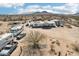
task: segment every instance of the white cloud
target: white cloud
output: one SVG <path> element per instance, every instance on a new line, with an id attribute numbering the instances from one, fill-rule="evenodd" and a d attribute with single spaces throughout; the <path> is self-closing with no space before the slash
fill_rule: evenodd
<path id="1" fill-rule="evenodd" d="M 8 7 L 8 8 L 12 7 L 17 8 L 15 7 L 23 6 L 25 4 L 23 3 L 0 3 L 0 7 Z"/>
<path id="2" fill-rule="evenodd" d="M 61 6 L 53 6 L 49 5 L 45 6 L 35 5 L 30 5 L 24 9 L 24 8 L 17 9 L 19 10 L 18 13 L 19 14 L 25 13 L 29 13 L 38 12 L 45 11 L 53 13 L 66 14 L 74 14 L 78 11 L 79 7 L 79 4 L 75 3 L 67 3 Z"/>
<path id="3" fill-rule="evenodd" d="M 68 3 L 70 4 L 66 4 L 62 6 L 53 7 L 54 10 L 57 10 L 63 12 L 65 14 L 73 14 L 77 12 L 78 10 L 79 4 L 73 3 L 75 4 L 71 3 Z"/>
<path id="4" fill-rule="evenodd" d="M 53 12 L 52 7 L 49 5 L 45 6 L 35 5 L 30 5 L 32 6 L 28 6 L 27 8 L 24 8 L 26 9 L 20 8 L 18 14 L 24 13 L 28 13 L 39 12 L 45 11 L 49 12 Z"/>
<path id="5" fill-rule="evenodd" d="M 74 14 L 79 11 L 79 3 L 67 3 L 63 5 L 59 6 L 55 6 L 47 5 L 43 6 L 39 5 L 31 5 L 25 7 L 24 5 L 24 3 L 0 3 L 0 7 L 4 7 L 11 8 L 12 7 L 18 10 L 17 14 L 29 13 L 38 12 L 45 11 L 53 13 L 57 13 L 66 14 Z M 21 7 L 23 6 L 26 8 Z M 19 7 L 21 8 L 18 8 Z"/>

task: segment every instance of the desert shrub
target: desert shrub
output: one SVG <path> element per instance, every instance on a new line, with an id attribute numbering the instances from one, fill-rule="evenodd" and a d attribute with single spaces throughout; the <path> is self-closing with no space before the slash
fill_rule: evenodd
<path id="1" fill-rule="evenodd" d="M 61 56 L 61 52 L 59 50 L 58 55 L 59 56 Z"/>
<path id="2" fill-rule="evenodd" d="M 0 31 L 0 35 L 4 33 Z"/>
<path id="3" fill-rule="evenodd" d="M 45 39 L 45 35 L 37 31 L 30 31 L 27 35 L 24 41 L 23 40 L 23 44 L 25 41 L 25 45 L 27 42 L 27 45 L 24 53 L 26 53 L 28 55 L 34 56 L 38 55 L 42 55 L 41 51 L 40 51 L 43 39 Z M 24 49 L 24 48 L 23 47 L 23 49 Z"/>
<path id="4" fill-rule="evenodd" d="M 71 28 L 73 27 L 69 24 L 64 25 L 69 28 Z"/>
<path id="5" fill-rule="evenodd" d="M 3 23 L 0 23 L 0 27 L 2 24 Z"/>
<path id="6" fill-rule="evenodd" d="M 20 22 L 9 22 L 8 25 L 15 25 L 20 24 Z"/>
<path id="7" fill-rule="evenodd" d="M 71 48 L 77 52 L 79 52 L 79 42 L 77 40 L 75 43 L 71 44 L 73 48 Z"/>
<path id="8" fill-rule="evenodd" d="M 45 38 L 45 35 L 37 31 L 32 31 L 28 34 L 27 39 L 28 43 L 29 41 L 29 46 L 33 48 L 40 48 L 40 45 L 39 47 L 40 43 L 39 42 Z"/>
<path id="9" fill-rule="evenodd" d="M 60 42 L 58 40 L 54 40 L 50 43 L 53 44 L 58 44 L 56 45 L 60 46 Z"/>
<path id="10" fill-rule="evenodd" d="M 59 47 L 60 46 L 60 42 L 57 40 L 56 39 L 56 43 Z"/>

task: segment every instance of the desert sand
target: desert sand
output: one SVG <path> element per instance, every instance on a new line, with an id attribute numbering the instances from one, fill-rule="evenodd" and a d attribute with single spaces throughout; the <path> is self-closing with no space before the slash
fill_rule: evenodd
<path id="1" fill-rule="evenodd" d="M 41 56 L 73 56 L 71 55 L 78 56 L 79 55 L 79 51 L 75 50 L 75 48 L 79 48 L 78 45 L 79 47 L 78 43 L 79 45 L 79 28 L 74 26 L 71 27 L 73 28 L 69 28 L 65 26 L 63 27 L 53 28 L 49 29 L 35 28 L 31 28 L 24 26 L 24 31 L 22 31 L 26 33 L 26 36 L 20 40 L 16 40 L 18 43 L 18 47 L 17 45 L 16 51 L 15 49 L 11 55 L 12 56 L 27 56 L 32 55 L 36 56 L 34 55 Z M 44 40 L 44 41 L 41 42 L 41 44 L 46 45 L 44 47 L 38 50 L 31 50 L 30 49 L 31 53 L 30 55 L 29 52 L 27 45 L 28 47 L 28 42 L 26 41 L 25 43 L 26 37 L 30 31 L 33 31 L 34 30 L 44 34 L 46 37 Z M 6 22 L 0 22 L 1 23 L 3 24 L 1 25 L 0 26 L 0 32 L 1 32 L 5 33 L 9 31 L 9 28 L 12 26 L 8 25 L 10 23 Z"/>
<path id="2" fill-rule="evenodd" d="M 79 28 L 74 26 L 71 27 L 73 28 L 61 27 L 49 29 L 34 28 L 30 28 L 25 26 L 24 28 L 24 32 L 26 32 L 27 36 L 29 32 L 34 30 L 39 31 L 39 32 L 44 34 L 45 36 L 46 34 L 46 39 L 43 40 L 45 41 L 40 42 L 46 45 L 46 47 L 39 50 L 37 50 L 33 51 L 35 50 L 31 51 L 33 50 L 30 50 L 31 52 L 30 56 L 31 55 L 35 55 L 40 56 L 38 55 L 44 56 L 42 55 L 47 56 L 70 56 L 74 55 L 75 56 L 79 55 L 79 52 L 74 49 L 75 48 L 74 45 L 78 43 L 79 39 Z M 17 53 L 19 53 L 17 54 L 21 56 L 25 56 L 29 55 L 28 51 L 29 51 L 27 46 L 28 44 L 28 42 L 24 42 L 25 39 L 26 41 L 26 37 L 24 37 L 24 38 L 18 41 L 19 42 L 18 47 L 22 46 L 20 47 L 22 48 L 17 48 L 12 54 L 11 56 L 17 56 L 16 52 Z M 16 50 L 20 50 L 21 51 L 16 51 Z M 33 52 L 34 51 L 34 53 L 36 54 L 32 54 Z"/>

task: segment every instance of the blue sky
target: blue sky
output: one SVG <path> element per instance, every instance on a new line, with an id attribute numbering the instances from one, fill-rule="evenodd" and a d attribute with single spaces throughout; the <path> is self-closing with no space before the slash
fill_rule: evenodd
<path id="1" fill-rule="evenodd" d="M 78 12 L 79 8 L 79 4 L 75 3 L 9 3 L 1 4 L 0 2 L 0 14 L 27 14 L 35 12 L 39 12 L 46 11 L 51 13 L 62 14 L 74 14 Z"/>

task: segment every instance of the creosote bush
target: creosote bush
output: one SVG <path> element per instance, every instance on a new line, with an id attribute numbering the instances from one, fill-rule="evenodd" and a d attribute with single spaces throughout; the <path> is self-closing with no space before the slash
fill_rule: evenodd
<path id="1" fill-rule="evenodd" d="M 29 46 L 33 47 L 31 48 L 37 49 L 38 48 L 39 49 L 40 48 L 39 44 L 40 46 L 40 41 L 44 39 L 45 37 L 45 35 L 37 31 L 32 31 L 28 34 L 27 39 L 29 43 Z"/>
<path id="2" fill-rule="evenodd" d="M 78 52 L 79 52 L 79 41 L 76 41 L 75 44 L 72 44 L 74 50 Z"/>
<path id="3" fill-rule="evenodd" d="M 69 24 L 64 25 L 68 28 L 72 28 L 73 27 Z"/>

